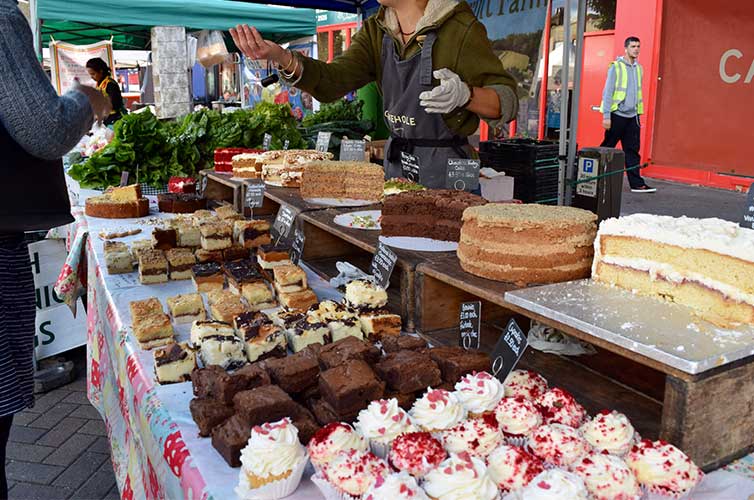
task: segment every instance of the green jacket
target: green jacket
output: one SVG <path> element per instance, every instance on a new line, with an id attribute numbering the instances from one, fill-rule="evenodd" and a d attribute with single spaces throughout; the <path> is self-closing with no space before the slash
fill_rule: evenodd
<path id="1" fill-rule="evenodd" d="M 402 59 L 409 58 L 420 50 L 427 32 L 437 30 L 437 40 L 433 48 L 433 69 L 449 68 L 472 86 L 492 88 L 500 95 L 502 116 L 497 120 L 487 120 L 494 131 L 515 117 L 518 109 L 515 80 L 505 71 L 501 62 L 494 53 L 484 27 L 476 18 L 467 2 L 454 0 L 429 0 L 424 15 L 418 24 L 416 32 L 404 47 L 397 37 L 398 31 L 396 16 L 392 10 L 381 6 L 378 13 L 366 20 L 361 30 L 355 34 L 349 49 L 329 63 L 298 55 L 303 71 L 298 81 L 289 82 L 324 102 L 330 102 L 373 81 L 380 87 L 382 75 L 381 58 L 383 34 L 387 33 L 391 36 Z M 459 135 L 468 136 L 474 134 L 479 124 L 479 116 L 464 109 L 458 109 L 443 116 L 447 126 Z"/>

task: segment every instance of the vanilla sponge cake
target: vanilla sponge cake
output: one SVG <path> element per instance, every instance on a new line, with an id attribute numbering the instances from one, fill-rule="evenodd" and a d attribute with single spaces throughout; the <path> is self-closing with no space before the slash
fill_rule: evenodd
<path id="1" fill-rule="evenodd" d="M 552 283 L 589 277 L 593 254 L 593 244 L 597 229 L 596 222 L 597 216 L 591 212 L 571 207 L 530 204 L 493 204 L 467 208 L 463 214 L 463 224 L 457 253 L 463 269 L 472 274 L 493 280 L 512 282 L 522 285 Z"/>
<path id="2" fill-rule="evenodd" d="M 591 274 L 595 280 L 628 289 L 640 294 L 661 298 L 690 307 L 701 317 L 725 327 L 733 323 L 754 324 L 754 231 L 720 219 L 700 219 L 639 214 L 602 221 L 594 246 L 596 251 Z"/>
<path id="3" fill-rule="evenodd" d="M 378 165 L 366 162 L 338 161 L 315 161 L 306 164 L 302 175 L 301 186 L 301 194 L 303 198 L 320 198 L 351 199 L 371 201 L 381 199 L 384 187 L 384 169 Z"/>

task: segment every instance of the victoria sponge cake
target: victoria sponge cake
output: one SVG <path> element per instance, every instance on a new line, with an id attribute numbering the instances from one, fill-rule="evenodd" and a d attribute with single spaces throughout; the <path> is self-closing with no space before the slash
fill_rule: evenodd
<path id="1" fill-rule="evenodd" d="M 467 208 L 463 214 L 463 224 L 457 253 L 463 269 L 472 274 L 493 280 L 512 282 L 522 285 L 552 283 L 589 277 L 593 254 L 593 244 L 597 228 L 596 224 L 597 216 L 591 212 L 572 207 L 531 204 L 491 204 Z"/>

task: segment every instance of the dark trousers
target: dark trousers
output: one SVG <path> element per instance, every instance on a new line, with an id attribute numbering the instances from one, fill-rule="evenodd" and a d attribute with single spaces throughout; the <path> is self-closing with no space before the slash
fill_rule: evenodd
<path id="1" fill-rule="evenodd" d="M 621 147 L 625 155 L 625 163 L 627 168 L 638 166 L 640 163 L 640 157 L 639 153 L 640 145 L 640 124 L 638 115 L 634 117 L 630 118 L 623 117 L 615 113 L 611 113 L 611 128 L 605 131 L 604 140 L 600 146 L 614 148 L 620 140 Z M 639 169 L 637 169 L 627 171 L 627 175 L 629 184 L 632 189 L 644 186 L 645 182 L 639 173 Z"/>
<path id="2" fill-rule="evenodd" d="M 8 498 L 8 492 L 6 475 L 5 470 L 6 449 L 13 418 L 13 414 L 0 417 L 0 500 L 4 500 Z"/>

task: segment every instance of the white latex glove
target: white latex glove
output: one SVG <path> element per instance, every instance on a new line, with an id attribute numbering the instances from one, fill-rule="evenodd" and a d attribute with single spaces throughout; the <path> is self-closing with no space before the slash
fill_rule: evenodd
<path id="1" fill-rule="evenodd" d="M 440 80 L 440 84 L 431 90 L 423 92 L 419 95 L 420 103 L 427 113 L 449 113 L 457 108 L 462 106 L 467 103 L 471 95 L 468 86 L 463 82 L 459 76 L 447 68 L 443 68 L 433 72 L 433 76 Z"/>

